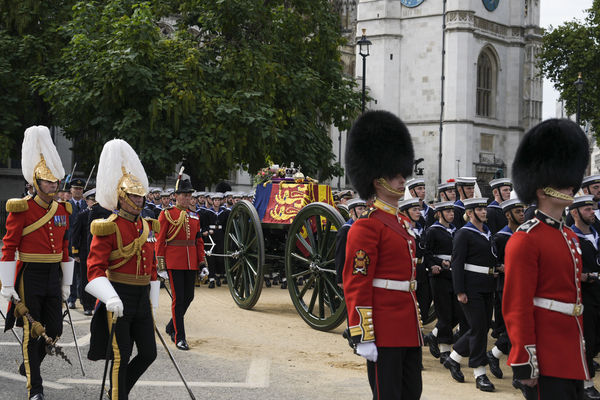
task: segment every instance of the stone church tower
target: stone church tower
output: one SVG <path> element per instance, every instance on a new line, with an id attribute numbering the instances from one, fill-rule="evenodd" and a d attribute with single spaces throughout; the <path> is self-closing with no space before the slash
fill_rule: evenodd
<path id="1" fill-rule="evenodd" d="M 366 65 L 366 85 L 372 98 L 366 109 L 384 109 L 397 114 L 407 125 L 413 137 L 416 159 L 424 158 L 417 168 L 422 168 L 428 187 L 428 198 L 432 198 L 436 182 L 459 176 L 477 176 L 484 195 L 489 193 L 488 181 L 496 176 L 510 176 L 510 168 L 519 139 L 526 130 L 541 120 L 542 104 L 542 79 L 538 74 L 536 59 L 541 43 L 540 0 L 358 0 L 356 4 L 356 39 L 360 38 L 363 28 L 372 43 Z M 360 88 L 363 74 L 362 60 L 356 48 L 354 72 Z M 332 137 L 335 146 L 337 137 Z"/>

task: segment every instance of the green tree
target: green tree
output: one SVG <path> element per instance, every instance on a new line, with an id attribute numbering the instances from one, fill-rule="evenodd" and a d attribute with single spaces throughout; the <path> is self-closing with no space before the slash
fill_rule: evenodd
<path id="1" fill-rule="evenodd" d="M 342 42 L 337 18 L 327 0 L 294 1 L 222 0 L 157 1 L 141 3 L 114 0 L 76 3 L 71 21 L 63 26 L 62 33 L 71 38 L 62 55 L 61 71 L 56 75 L 39 75 L 34 86 L 51 105 L 50 111 L 64 128 L 68 137 L 74 138 L 77 152 L 87 155 L 91 165 L 105 140 L 120 136 L 137 149 L 150 176 L 159 179 L 172 172 L 176 162 L 183 160 L 189 172 L 207 184 L 226 177 L 229 171 L 241 167 L 253 172 L 264 166 L 268 158 L 284 163 L 297 162 L 308 175 L 326 178 L 339 171 L 339 166 L 332 165 L 332 145 L 326 131 L 330 123 L 346 130 L 360 108 L 360 95 L 354 90 L 355 82 L 343 76 L 338 47 Z M 168 15 L 180 15 L 177 32 L 166 36 L 160 32 L 156 22 Z"/>
<path id="2" fill-rule="evenodd" d="M 539 64 L 543 75 L 552 80 L 555 88 L 561 93 L 561 97 L 565 102 L 566 109 L 569 114 L 576 114 L 578 94 L 574 84 L 580 71 L 585 82 L 584 90 L 581 95 L 580 120 L 590 122 L 597 136 L 600 131 L 600 98 L 598 94 L 600 87 L 600 39 L 600 0 L 594 0 L 592 7 L 587 11 L 587 15 L 584 21 L 573 21 L 567 22 L 555 28 L 551 27 L 544 35 Z"/>
<path id="3" fill-rule="evenodd" d="M 71 18 L 71 7 L 76 1 L 60 0 L 0 0 L 0 161 L 9 156 L 20 160 L 20 146 L 25 128 L 32 125 L 52 125 L 53 119 L 47 105 L 31 84 L 33 76 L 40 74 L 51 76 L 55 74 L 59 65 L 61 49 L 67 44 L 69 38 L 59 32 L 59 28 Z"/>

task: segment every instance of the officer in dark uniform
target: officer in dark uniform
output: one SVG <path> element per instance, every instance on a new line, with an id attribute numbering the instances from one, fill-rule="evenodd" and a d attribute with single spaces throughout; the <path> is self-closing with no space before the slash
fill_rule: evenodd
<path id="1" fill-rule="evenodd" d="M 475 191 L 476 179 L 469 177 L 458 177 L 455 182 L 457 191 L 459 198 L 455 202 L 455 209 L 454 207 L 455 215 L 454 224 L 459 230 L 465 223 L 464 215 L 465 213 L 464 200 L 469 199 L 474 197 Z"/>
<path id="2" fill-rule="evenodd" d="M 477 388 L 483 391 L 494 391 L 495 387 L 488 379 L 485 366 L 489 363 L 486 356 L 487 344 L 487 337 L 490 326 L 493 307 L 493 293 L 495 289 L 494 273 L 497 260 L 492 250 L 491 239 L 491 233 L 485 224 L 487 211 L 487 198 L 471 198 L 463 200 L 465 211 L 469 221 L 457 232 L 454 239 L 451 265 L 453 279 L 454 291 L 462 307 L 470 328 L 453 346 L 453 350 L 444 363 L 445 367 L 449 369 L 453 378 L 460 382 L 464 382 L 464 377 L 460 369 L 460 363 L 464 357 L 469 357 L 469 367 L 473 368 Z"/>
<path id="3" fill-rule="evenodd" d="M 68 201 L 71 203 L 73 212 L 69 219 L 69 224 L 70 228 L 68 233 L 69 239 L 69 253 L 71 257 L 76 257 L 79 255 L 74 252 L 71 236 L 75 225 L 75 221 L 80 212 L 85 209 L 87 205 L 83 196 L 83 189 L 85 185 L 85 181 L 80 178 L 75 178 L 71 180 L 70 185 L 71 199 Z M 81 280 L 81 275 L 86 272 L 86 267 L 79 262 L 75 260 L 75 268 L 71 292 L 67 302 L 70 309 L 75 309 L 76 307 L 75 303 L 78 298 L 81 299 L 83 288 L 80 284 Z"/>
<path id="4" fill-rule="evenodd" d="M 54 201 L 64 170 L 60 158 L 51 138 L 49 129 L 44 126 L 32 126 L 25 131 L 22 147 L 22 167 L 24 178 L 36 188 L 36 196 L 8 200 L 6 206 L 8 214 L 0 264 L 1 295 L 10 302 L 4 330 L 11 329 L 15 322 L 14 301 L 26 306 L 31 316 L 45 328 L 45 332 L 48 337 L 58 340 L 62 333 L 62 302 L 66 300 L 69 294 L 74 272 L 73 260 L 69 258 L 67 231 L 69 227 L 69 217 L 72 211 L 70 203 Z M 40 366 L 46 355 L 46 341 L 34 334 L 35 327 L 28 318 L 19 318 L 16 323 L 23 328 L 22 350 L 24 361 L 18 371 L 27 378 L 27 398 L 31 400 L 43 400 L 44 396 Z"/>
<path id="5" fill-rule="evenodd" d="M 416 262 L 416 245 L 409 219 L 397 211 L 397 203 L 404 195 L 405 178 L 412 173 L 414 154 L 410 133 L 404 124 L 393 114 L 383 111 L 368 111 L 361 115 L 348 134 L 346 153 L 346 170 L 353 185 L 361 198 L 367 199 L 374 196 L 373 208 L 353 224 L 348 234 L 343 282 L 345 299 L 347 307 L 350 339 L 355 345 L 356 353 L 367 359 L 367 371 L 374 399 L 392 399 L 415 400 L 420 398 L 422 390 L 421 363 L 422 328 L 415 294 Z"/>
<path id="6" fill-rule="evenodd" d="M 593 359 L 600 350 L 600 283 L 597 278 L 600 271 L 599 235 L 593 225 L 596 219 L 595 215 L 595 208 L 597 202 L 592 194 L 575 197 L 569 208 L 569 213 L 575 222 L 571 227 L 578 237 L 582 254 L 582 284 L 583 320 L 586 358 L 590 379 L 584 380 L 584 399 L 600 399 L 600 393 L 594 386 L 595 369 L 593 363 Z"/>
<path id="7" fill-rule="evenodd" d="M 345 251 L 348 232 L 353 223 L 360 217 L 365 210 L 367 205 L 363 199 L 356 198 L 349 201 L 347 204 L 350 216 L 349 220 L 345 222 L 336 235 L 336 250 L 335 254 L 336 276 L 336 282 L 340 287 L 343 283 L 343 269 L 345 262 Z"/>
<path id="8" fill-rule="evenodd" d="M 433 204 L 438 220 L 426 231 L 425 240 L 425 262 L 431 274 L 432 295 L 437 317 L 437 325 L 428 336 L 427 341 L 432 355 L 436 358 L 440 357 L 440 363 L 444 363 L 449 355 L 453 341 L 453 329 L 459 322 L 462 335 L 469 329 L 462 310 L 454 293 L 452 282 L 451 258 L 453 245 L 453 239 L 456 229 L 452 223 L 454 219 L 454 202 L 449 201 Z"/>
<path id="9" fill-rule="evenodd" d="M 420 221 L 422 220 L 420 201 L 419 197 L 414 197 L 399 202 L 398 206 L 398 210 L 409 219 L 413 233 L 415 234 L 416 246 L 416 273 L 417 287 L 416 294 L 422 321 L 428 317 L 432 300 L 431 289 L 429 281 L 429 271 L 424 261 L 425 245 L 425 230 Z"/>
<path id="10" fill-rule="evenodd" d="M 71 241 L 73 252 L 77 255 L 79 264 L 84 267 L 86 271 L 80 275 L 80 287 L 84 289 L 88 282 L 87 277 L 87 259 L 89 251 L 89 245 L 88 238 L 90 231 L 90 223 L 89 218 L 92 207 L 96 204 L 95 197 L 95 187 L 85 192 L 83 196 L 88 206 L 81 211 L 77 217 L 72 233 Z M 88 316 L 92 316 L 95 303 L 95 298 L 88 293 L 82 290 L 80 301 L 84 310 L 84 315 Z"/>
<path id="11" fill-rule="evenodd" d="M 425 229 L 432 225 L 436 220 L 434 216 L 435 212 L 432 207 L 429 206 L 425 200 L 426 191 L 424 179 L 420 178 L 414 178 L 407 181 L 406 185 L 406 189 L 408 194 L 405 199 L 409 197 L 414 198 L 418 198 L 420 202 L 421 212 L 420 210 L 421 216 L 419 220 L 419 224 Z"/>
<path id="12" fill-rule="evenodd" d="M 510 193 L 512 189 L 512 184 L 509 178 L 500 178 L 490 181 L 490 184 L 494 198 L 488 205 L 487 210 L 487 225 L 493 235 L 501 229 L 506 226 L 508 222 L 500 205 L 503 201 L 510 199 Z"/>
<path id="13" fill-rule="evenodd" d="M 596 231 L 596 232 L 600 232 L 600 209 L 597 207 L 600 203 L 600 175 L 591 175 L 583 178 L 582 185 L 582 190 L 584 194 L 593 196 L 593 200 L 596 204 L 595 211 L 594 210 L 595 219 L 592 225 Z M 575 223 L 572 215 L 568 212 L 566 219 L 566 225 L 571 226 Z"/>
<path id="14" fill-rule="evenodd" d="M 503 355 L 508 355 L 510 351 L 510 343 L 502 315 L 502 297 L 504 286 L 504 257 L 506 244 L 512 235 L 520 225 L 524 223 L 524 203 L 515 198 L 504 201 L 499 205 L 504 213 L 508 224 L 492 236 L 492 243 L 496 253 L 498 260 L 495 297 L 494 298 L 494 313 L 495 323 L 493 336 L 497 338 L 495 345 L 491 350 L 487 352 L 487 356 L 492 374 L 498 378 L 503 378 L 503 373 L 500 367 L 499 359 Z"/>

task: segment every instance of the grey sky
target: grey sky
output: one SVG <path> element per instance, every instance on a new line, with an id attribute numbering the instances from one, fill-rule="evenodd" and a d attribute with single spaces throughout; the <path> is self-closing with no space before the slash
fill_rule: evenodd
<path id="1" fill-rule="evenodd" d="M 586 14 L 583 11 L 591 7 L 593 0 L 541 0 L 541 8 L 540 25 L 545 28 L 550 25 L 557 26 L 566 21 L 569 21 L 575 18 L 583 20 Z M 559 96 L 559 92 L 555 91 L 551 82 L 545 79 L 544 81 L 543 110 L 543 119 L 555 117 L 556 102 Z M 578 78 L 574 75 L 573 82 Z"/>

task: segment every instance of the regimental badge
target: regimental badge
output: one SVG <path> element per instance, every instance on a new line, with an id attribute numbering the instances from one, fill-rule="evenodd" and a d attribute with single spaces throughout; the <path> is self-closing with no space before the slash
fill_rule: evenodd
<path id="1" fill-rule="evenodd" d="M 354 275 L 361 274 L 366 276 L 367 274 L 368 267 L 370 263 L 370 258 L 364 250 L 358 250 L 355 255 L 354 260 L 353 272 L 351 273 Z"/>
<path id="2" fill-rule="evenodd" d="M 65 215 L 55 215 L 54 218 L 54 225 L 57 227 L 65 227 L 67 226 L 67 222 L 66 217 Z"/>

